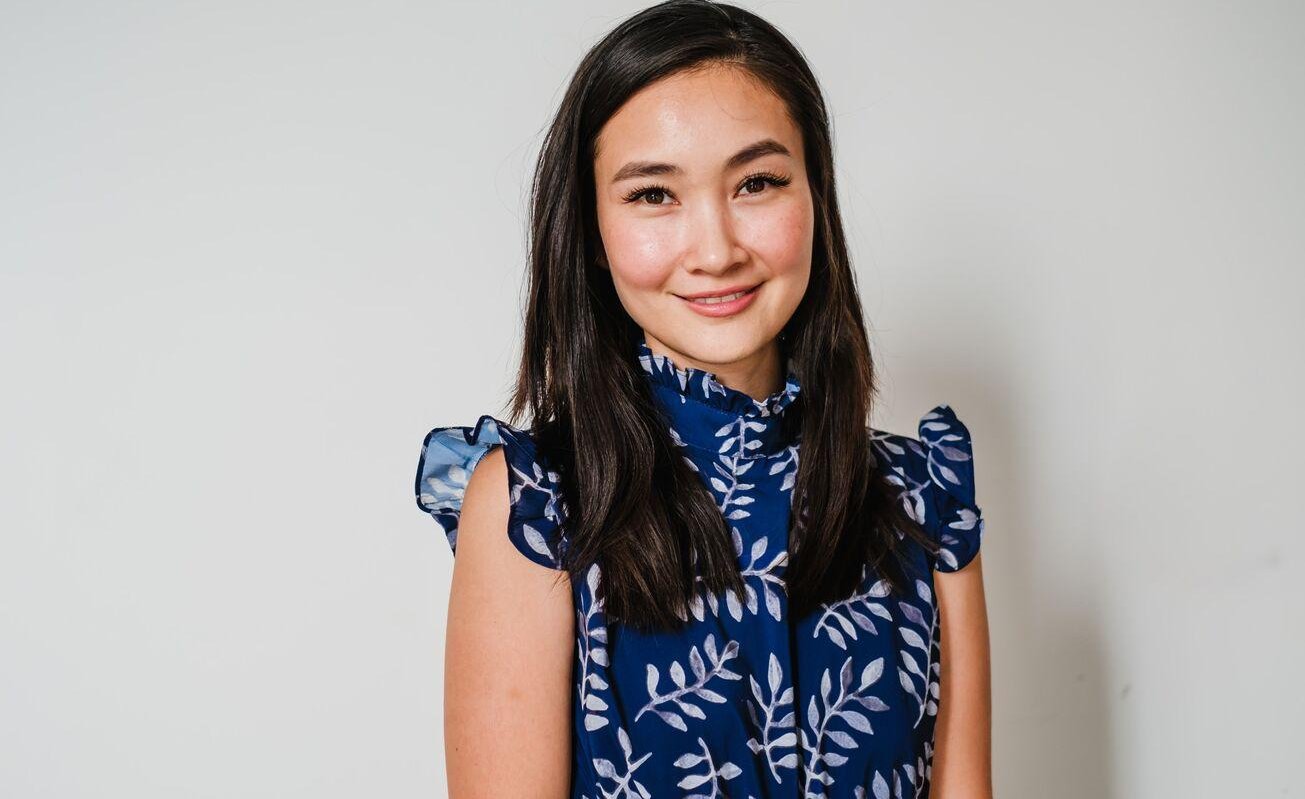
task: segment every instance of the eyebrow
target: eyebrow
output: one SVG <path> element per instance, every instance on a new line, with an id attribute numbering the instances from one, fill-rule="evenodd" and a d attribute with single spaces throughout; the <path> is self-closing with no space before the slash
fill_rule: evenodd
<path id="1" fill-rule="evenodd" d="M 767 155 L 774 154 L 790 156 L 790 151 L 774 138 L 767 138 L 746 146 L 730 157 L 725 164 L 727 170 L 731 170 Z M 645 161 L 634 161 L 626 164 L 617 171 L 612 180 L 615 183 L 630 179 L 666 175 L 678 175 L 683 171 L 679 166 L 669 163 Z"/>

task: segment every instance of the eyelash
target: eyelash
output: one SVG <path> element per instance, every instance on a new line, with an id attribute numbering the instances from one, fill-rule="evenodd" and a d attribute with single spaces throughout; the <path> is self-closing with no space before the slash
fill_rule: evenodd
<path id="1" fill-rule="evenodd" d="M 791 183 L 791 178 L 770 172 L 758 172 L 749 175 L 741 182 L 740 189 L 756 180 L 762 180 L 776 188 L 781 188 L 787 186 Z M 646 194 L 654 191 L 668 195 L 672 193 L 666 187 L 654 184 L 638 188 L 622 197 L 625 203 L 633 203 Z"/>

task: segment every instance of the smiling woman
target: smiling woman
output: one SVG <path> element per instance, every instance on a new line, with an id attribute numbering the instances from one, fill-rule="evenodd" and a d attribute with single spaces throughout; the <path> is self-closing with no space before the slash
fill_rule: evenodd
<path id="1" fill-rule="evenodd" d="M 869 427 L 877 377 L 838 210 L 828 115 L 811 69 L 781 32 L 747 10 L 703 0 L 674 0 L 643 11 L 618 26 L 583 59 L 550 128 L 535 174 L 529 297 L 522 360 L 512 404 L 513 424 L 483 415 L 473 427 L 435 427 L 424 440 L 416 480 L 417 503 L 438 521 L 457 555 L 450 601 L 445 684 L 446 749 L 451 796 L 793 797 L 990 796 L 987 632 L 979 554 L 984 519 L 976 502 L 971 434 L 949 405 L 934 406 L 911 437 Z"/>

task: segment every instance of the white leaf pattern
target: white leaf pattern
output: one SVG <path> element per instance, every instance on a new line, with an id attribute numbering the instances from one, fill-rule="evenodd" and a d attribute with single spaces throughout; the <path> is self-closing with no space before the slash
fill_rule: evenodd
<path id="1" fill-rule="evenodd" d="M 753 698 L 746 701 L 750 718 L 759 736 L 750 737 L 746 745 L 755 754 L 762 754 L 773 778 L 777 784 L 784 785 L 783 777 L 779 772 L 780 768 L 796 769 L 799 760 L 793 749 L 797 741 L 795 715 L 792 711 L 780 716 L 783 708 L 793 706 L 793 687 L 789 686 L 780 691 L 783 680 L 783 669 L 774 652 L 769 655 L 767 673 L 768 699 L 754 676 L 748 675 Z"/>
<path id="2" fill-rule="evenodd" d="M 646 664 L 648 702 L 634 716 L 635 721 L 651 710 L 666 723 L 678 730 L 687 731 L 687 726 L 680 714 L 660 707 L 668 702 L 674 702 L 679 710 L 699 718 L 699 706 L 686 702 L 686 698 L 695 697 L 711 703 L 722 703 L 726 701 L 723 696 L 706 688 L 707 684 L 717 677 L 727 680 L 743 679 L 741 675 L 727 668 L 726 663 L 738 655 L 739 643 L 733 640 L 728 641 L 718 657 L 716 651 L 714 634 L 708 634 L 703 644 L 709 662 L 701 675 L 695 675 L 695 682 L 684 684 L 683 670 L 678 661 L 672 661 L 670 668 L 672 675 L 680 674 L 676 688 L 664 694 L 659 692 L 660 672 L 656 665 L 650 663 Z M 693 645 L 688 658 L 693 659 L 697 647 Z"/>
<path id="3" fill-rule="evenodd" d="M 651 751 L 633 760 L 633 747 L 626 731 L 618 726 L 617 731 L 618 740 L 624 759 L 624 766 L 620 769 L 608 759 L 599 757 L 592 760 L 594 770 L 600 777 L 616 783 L 610 787 L 598 786 L 603 797 L 619 797 L 631 799 L 650 799 L 651 795 L 647 788 L 634 778 L 634 772 L 652 756 Z"/>
<path id="4" fill-rule="evenodd" d="M 862 670 L 859 682 L 852 680 L 852 655 L 842 662 L 838 691 L 834 694 L 829 668 L 823 671 L 820 683 L 819 704 L 816 696 L 810 697 L 805 727 L 799 729 L 800 744 L 807 757 L 804 773 L 805 782 L 804 791 L 807 796 L 824 796 L 823 786 L 833 784 L 834 778 L 828 769 L 843 765 L 850 760 L 846 754 L 826 747 L 826 741 L 846 750 L 856 750 L 861 744 L 857 738 L 831 726 L 837 720 L 847 723 L 847 713 L 853 709 L 848 704 L 855 703 L 867 710 L 878 712 L 889 710 L 889 706 L 878 697 L 867 693 L 877 686 L 883 670 L 883 658 L 878 658 L 871 662 Z M 857 713 L 858 721 L 865 720 L 863 714 Z"/>
<path id="5" fill-rule="evenodd" d="M 702 754 L 687 753 L 676 759 L 674 763 L 677 767 L 688 769 L 704 763 L 707 770 L 703 773 L 696 773 L 685 776 L 677 782 L 677 787 L 688 790 L 698 788 L 710 782 L 710 793 L 687 794 L 684 799 L 710 799 L 725 796 L 719 789 L 720 783 L 737 777 L 744 772 L 732 762 L 724 762 L 719 765 L 714 764 L 712 752 L 702 738 L 698 736 L 697 741 Z"/>
<path id="6" fill-rule="evenodd" d="M 854 641 L 858 639 L 857 628 L 876 636 L 878 633 L 872 620 L 854 607 L 859 604 L 870 612 L 888 620 L 892 619 L 891 613 L 878 600 L 888 595 L 889 587 L 887 581 L 880 579 L 873 582 L 869 587 L 835 603 L 822 604 L 823 611 L 814 628 L 813 636 L 818 636 L 823 632 L 839 649 L 848 650 L 848 638 Z M 863 579 L 866 572 L 863 568 Z"/>

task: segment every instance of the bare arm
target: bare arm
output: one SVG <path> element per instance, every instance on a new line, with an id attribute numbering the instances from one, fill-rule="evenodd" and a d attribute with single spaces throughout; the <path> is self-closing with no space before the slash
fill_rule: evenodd
<path id="1" fill-rule="evenodd" d="M 444 693 L 445 754 L 450 799 L 487 799 L 507 796 L 566 797 L 570 789 L 572 669 L 574 622 L 570 585 L 566 575 L 535 563 L 515 549 L 508 537 L 509 497 L 507 466 L 501 446 L 482 457 L 469 480 L 459 522 L 447 628 Z"/>
<path id="2" fill-rule="evenodd" d="M 980 552 L 965 567 L 953 573 L 935 572 L 935 586 L 942 620 L 941 641 L 941 693 L 931 777 L 931 795 L 937 799 L 990 799 L 993 792 L 991 770 L 991 695 L 989 638 L 981 559 Z"/>

